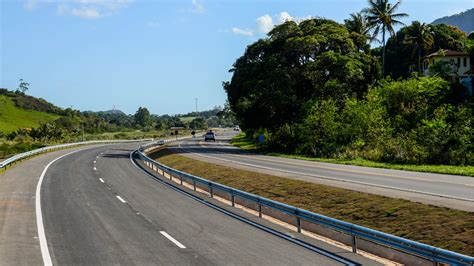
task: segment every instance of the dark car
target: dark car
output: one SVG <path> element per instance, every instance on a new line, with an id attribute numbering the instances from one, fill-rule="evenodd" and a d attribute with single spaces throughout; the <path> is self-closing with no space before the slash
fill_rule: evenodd
<path id="1" fill-rule="evenodd" d="M 213 132 L 207 132 L 204 137 L 205 142 L 206 141 L 210 140 L 215 141 L 215 133 Z"/>

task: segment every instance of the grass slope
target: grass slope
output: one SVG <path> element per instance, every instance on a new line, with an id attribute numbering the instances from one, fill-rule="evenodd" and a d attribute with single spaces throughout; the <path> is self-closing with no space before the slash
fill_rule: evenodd
<path id="1" fill-rule="evenodd" d="M 173 168 L 264 197 L 335 218 L 417 241 L 469 255 L 474 255 L 474 213 L 427 205 L 400 199 L 391 198 L 348 190 L 317 184 L 248 171 L 238 170 L 214 164 L 191 159 L 187 157 L 175 154 L 166 149 L 150 155 L 164 164 Z"/>
<path id="2" fill-rule="evenodd" d="M 54 120 L 60 117 L 59 115 L 52 114 L 30 110 L 26 110 L 16 107 L 10 97 L 4 95 L 0 95 L 0 130 L 4 133 L 8 133 L 16 130 L 20 128 L 30 128 L 39 126 L 41 122 L 46 122 Z"/>
<path id="3" fill-rule="evenodd" d="M 181 122 L 185 123 L 189 123 L 197 117 L 193 116 L 190 116 L 188 117 L 180 117 L 178 118 L 182 121 Z"/>
<path id="4" fill-rule="evenodd" d="M 302 160 L 315 161 L 338 164 L 351 165 L 369 167 L 392 169 L 420 172 L 426 172 L 443 174 L 447 174 L 469 176 L 474 176 L 474 166 L 464 166 L 442 165 L 417 165 L 397 164 L 378 162 L 371 161 L 359 158 L 355 159 L 346 159 L 324 158 L 318 158 L 296 155 L 276 153 L 271 152 L 267 153 L 259 148 L 257 144 L 252 140 L 246 137 L 245 133 L 241 133 L 234 137 L 231 143 L 235 146 L 248 151 L 263 153 L 267 155 L 288 158 L 298 159 Z"/>

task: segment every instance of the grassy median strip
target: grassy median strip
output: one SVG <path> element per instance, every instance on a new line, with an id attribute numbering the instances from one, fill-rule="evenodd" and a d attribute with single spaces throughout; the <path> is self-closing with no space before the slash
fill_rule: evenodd
<path id="1" fill-rule="evenodd" d="M 469 255 L 474 256 L 474 213 L 416 203 L 400 199 L 395 199 L 301 181 L 253 172 L 240 170 L 192 159 L 171 152 L 165 149 L 150 155 L 167 166 L 235 188 L 331 217 L 428 244 Z"/>
<path id="2" fill-rule="evenodd" d="M 437 165 L 417 165 L 397 164 L 378 162 L 376 162 L 360 158 L 352 159 L 322 158 L 317 158 L 298 155 L 294 155 L 270 152 L 266 152 L 260 148 L 254 141 L 246 137 L 245 133 L 241 133 L 233 138 L 231 142 L 233 145 L 242 149 L 252 152 L 256 152 L 272 156 L 296 159 L 322 162 L 338 164 L 350 165 L 381 168 L 410 171 L 421 172 L 426 172 L 444 174 L 461 175 L 474 177 L 474 166 Z"/>

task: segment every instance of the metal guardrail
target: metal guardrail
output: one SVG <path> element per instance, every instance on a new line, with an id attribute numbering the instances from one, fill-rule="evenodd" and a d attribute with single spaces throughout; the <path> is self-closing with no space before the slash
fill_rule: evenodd
<path id="1" fill-rule="evenodd" d="M 49 146 L 33 150 L 18 154 L 6 159 L 0 163 L 0 169 L 6 169 L 10 165 L 18 161 L 43 153 L 51 151 L 56 150 L 74 147 L 78 146 L 96 144 L 119 143 L 137 142 L 141 142 L 153 140 L 154 139 L 142 139 L 138 140 L 107 140 L 87 141 L 74 143 L 70 143 L 51 146 Z"/>
<path id="2" fill-rule="evenodd" d="M 152 164 L 157 168 L 173 176 L 179 177 L 181 181 L 186 180 L 191 181 L 195 190 L 198 183 L 207 187 L 212 198 L 214 191 L 218 190 L 230 194 L 232 206 L 235 206 L 235 197 L 239 197 L 257 204 L 260 218 L 262 215 L 262 206 L 277 210 L 295 217 L 297 230 L 301 233 L 301 220 L 324 226 L 349 235 L 352 237 L 352 248 L 353 252 L 357 252 L 357 238 L 362 239 L 383 245 L 392 249 L 400 251 L 427 259 L 435 263 L 446 263 L 452 265 L 474 265 L 474 257 L 461 254 L 421 243 L 368 228 L 339 220 L 298 208 L 239 190 L 192 175 L 166 166 L 152 159 L 145 154 L 144 150 L 153 146 L 162 145 L 168 142 L 161 140 L 143 146 L 136 152 L 141 160 Z"/>

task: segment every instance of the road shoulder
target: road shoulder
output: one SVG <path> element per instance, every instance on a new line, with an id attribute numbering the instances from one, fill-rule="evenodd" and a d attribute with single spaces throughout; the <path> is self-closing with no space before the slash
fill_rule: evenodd
<path id="1" fill-rule="evenodd" d="M 35 265 L 43 263 L 38 236 L 35 206 L 35 194 L 37 186 L 41 173 L 48 163 L 55 159 L 72 151 L 77 150 L 84 149 L 84 147 L 80 148 L 61 150 L 38 156 L 22 162 L 16 165 L 12 168 L 0 174 L 0 265 Z"/>

